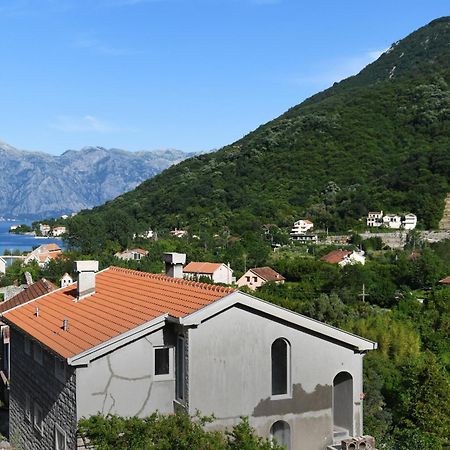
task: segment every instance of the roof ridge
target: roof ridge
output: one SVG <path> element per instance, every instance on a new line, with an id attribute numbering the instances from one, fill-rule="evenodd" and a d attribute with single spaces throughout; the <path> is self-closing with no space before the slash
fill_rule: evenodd
<path id="1" fill-rule="evenodd" d="M 205 289 L 205 290 L 214 291 L 220 293 L 230 293 L 235 292 L 235 289 L 228 287 L 200 282 L 171 277 L 164 274 L 157 274 L 119 267 L 117 266 L 110 266 L 107 270 L 112 270 L 116 272 L 129 273 L 139 276 L 151 279 L 161 280 L 177 284 Z"/>

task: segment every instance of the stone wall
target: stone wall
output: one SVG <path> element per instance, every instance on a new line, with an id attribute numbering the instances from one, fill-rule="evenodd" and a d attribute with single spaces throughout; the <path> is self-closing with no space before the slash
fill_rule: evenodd
<path id="1" fill-rule="evenodd" d="M 56 423 L 65 434 L 68 450 L 76 450 L 76 432 L 77 428 L 76 407 L 76 394 L 75 371 L 65 364 L 65 376 L 57 378 L 55 374 L 55 356 L 43 349 L 42 356 L 42 364 L 34 360 L 33 355 L 38 344 L 33 342 L 30 355 L 25 353 L 24 336 L 21 332 L 13 328 L 11 336 L 11 376 L 10 399 L 10 441 L 14 448 L 19 450 L 50 450 L 55 448 L 55 435 Z M 42 434 L 34 425 L 34 407 L 35 403 L 42 409 L 43 417 Z M 27 394 L 31 401 L 31 414 L 30 421 L 26 416 L 26 400 Z"/>

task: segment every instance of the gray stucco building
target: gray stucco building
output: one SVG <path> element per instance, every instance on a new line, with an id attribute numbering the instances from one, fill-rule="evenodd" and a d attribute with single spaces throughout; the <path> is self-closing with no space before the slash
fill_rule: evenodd
<path id="1" fill-rule="evenodd" d="M 172 414 L 177 407 L 192 413 L 214 414 L 217 419 L 210 427 L 226 428 L 239 421 L 240 416 L 249 416 L 251 424 L 260 435 L 273 437 L 293 450 L 323 450 L 342 437 L 362 434 L 362 369 L 364 353 L 377 347 L 375 343 L 273 305 L 232 289 L 112 267 L 96 274 L 96 264 L 81 262 L 78 266 L 79 284 L 63 288 L 10 311 L 5 317 L 12 327 L 11 350 L 10 436 L 26 450 L 76 449 L 76 425 L 79 418 L 98 413 L 145 417 L 155 411 Z"/>

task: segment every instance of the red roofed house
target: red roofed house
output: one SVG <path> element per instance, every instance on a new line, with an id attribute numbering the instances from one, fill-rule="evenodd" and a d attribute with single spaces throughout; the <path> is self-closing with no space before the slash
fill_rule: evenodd
<path id="1" fill-rule="evenodd" d="M 167 414 L 182 409 L 193 415 L 198 410 L 205 414 L 215 414 L 216 419 L 209 427 L 224 429 L 238 422 L 241 416 L 248 416 L 251 424 L 261 436 L 271 436 L 291 450 L 322 450 L 345 435 L 362 435 L 362 366 L 364 353 L 377 347 L 375 343 L 287 310 L 230 288 L 114 267 L 96 273 L 99 264 L 94 261 L 78 261 L 75 268 L 78 273 L 78 284 L 59 289 L 7 312 L 4 316 L 11 328 L 10 438 L 22 448 L 37 450 L 62 449 L 73 450 L 77 449 L 77 424 L 79 419 L 100 413 L 145 417 L 156 411 Z M 180 277 L 182 264 L 178 254 L 170 254 L 166 260 L 168 272 Z"/>
<path id="2" fill-rule="evenodd" d="M 199 280 L 204 277 L 209 279 L 215 283 L 231 284 L 237 280 L 233 276 L 233 270 L 227 265 L 223 263 L 199 262 L 191 262 L 185 266 L 183 270 L 185 278 L 193 280 Z"/>
<path id="3" fill-rule="evenodd" d="M 269 282 L 274 282 L 277 284 L 284 284 L 285 278 L 270 267 L 260 267 L 258 268 L 249 269 L 237 282 L 237 286 L 241 287 L 245 286 L 251 289 L 255 290 L 265 284 Z"/>
<path id="4" fill-rule="evenodd" d="M 24 260 L 24 264 L 28 264 L 32 262 L 32 261 L 36 261 L 40 267 L 44 267 L 53 259 L 61 257 L 62 253 L 61 249 L 58 245 L 54 243 L 45 244 L 38 247 L 28 254 Z"/>
<path id="5" fill-rule="evenodd" d="M 334 250 L 327 254 L 322 257 L 321 260 L 322 261 L 333 264 L 337 264 L 342 267 L 349 264 L 354 264 L 359 263 L 364 265 L 365 263 L 364 251 L 358 252 L 350 250 Z"/>

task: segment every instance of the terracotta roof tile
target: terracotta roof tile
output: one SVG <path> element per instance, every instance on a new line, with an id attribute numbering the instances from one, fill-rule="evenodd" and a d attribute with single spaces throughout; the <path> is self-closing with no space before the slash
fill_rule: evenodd
<path id="1" fill-rule="evenodd" d="M 448 276 L 443 279 L 439 281 L 439 283 L 447 285 L 448 283 L 450 286 L 450 276 Z"/>
<path id="2" fill-rule="evenodd" d="M 200 262 L 191 262 L 185 266 L 183 270 L 186 273 L 196 273 L 211 274 L 215 272 L 222 264 L 222 263 Z"/>
<path id="3" fill-rule="evenodd" d="M 270 267 L 258 267 L 260 268 L 255 268 L 251 269 L 251 271 L 268 282 L 275 281 L 280 281 L 285 280 L 285 278 L 277 272 Z"/>
<path id="4" fill-rule="evenodd" d="M 64 358 L 69 358 L 160 316 L 166 314 L 175 317 L 184 317 L 231 293 L 234 289 L 189 281 L 115 267 L 111 267 L 96 274 L 96 293 L 76 302 L 76 289 L 73 285 L 58 290 L 6 313 L 3 317 Z M 62 331 L 63 319 L 69 319 L 69 331 Z M 35 316 L 35 306 L 39 306 L 39 317 Z"/>
<path id="5" fill-rule="evenodd" d="M 8 310 L 32 300 L 53 291 L 57 289 L 55 285 L 49 281 L 45 279 L 41 279 L 27 287 L 23 291 L 6 301 L 0 303 L 0 313 L 3 313 Z"/>
<path id="6" fill-rule="evenodd" d="M 348 256 L 352 254 L 352 251 L 344 250 L 334 250 L 321 258 L 321 261 L 336 264 L 342 261 Z"/>

